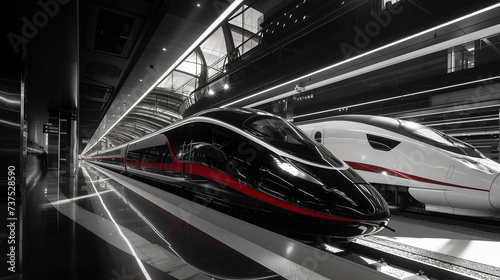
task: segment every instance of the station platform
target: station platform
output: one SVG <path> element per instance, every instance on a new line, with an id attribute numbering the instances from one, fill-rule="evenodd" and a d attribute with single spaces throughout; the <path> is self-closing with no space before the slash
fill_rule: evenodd
<path id="1" fill-rule="evenodd" d="M 100 167 L 81 162 L 78 178 L 68 178 L 50 170 L 27 192 L 24 210 L 22 264 L 22 279 L 222 279 L 396 279 L 365 266 L 355 263 L 218 212 L 146 184 Z"/>
<path id="2" fill-rule="evenodd" d="M 441 222 L 430 217 L 407 214 L 393 214 L 391 217 L 390 226 L 396 231 L 394 232 L 384 229 L 373 236 L 387 241 L 386 245 L 412 250 L 414 253 L 431 257 L 435 259 L 457 264 L 484 272 L 490 273 L 496 275 L 500 278 L 500 232 L 494 228 L 490 229 L 477 227 L 462 226 L 458 223 L 455 224 L 452 217 Z"/>

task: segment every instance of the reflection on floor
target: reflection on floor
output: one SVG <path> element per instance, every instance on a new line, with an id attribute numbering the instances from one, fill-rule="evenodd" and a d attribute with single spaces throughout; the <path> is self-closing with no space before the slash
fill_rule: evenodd
<path id="1" fill-rule="evenodd" d="M 22 263 L 23 269 L 22 279 L 147 279 L 134 257 L 113 246 L 100 237 L 95 235 L 73 219 L 81 214 L 83 208 L 92 208 L 92 200 L 87 198 L 67 200 L 67 197 L 77 198 L 87 195 L 85 176 L 80 172 L 78 178 L 71 178 L 61 177 L 53 171 L 49 171 L 46 175 L 27 195 L 24 218 Z M 149 279 L 178 279 L 169 276 L 160 271 L 148 269 Z M 89 222 L 100 219 L 94 214 L 87 212 Z M 50 200 L 59 202 L 51 205 Z"/>
<path id="2" fill-rule="evenodd" d="M 23 279 L 175 279 L 373 279 L 393 279 L 367 267 L 344 260 L 311 247 L 236 219 L 118 174 L 82 163 L 78 178 L 63 178 L 51 170 L 26 196 L 23 234 Z"/>
<path id="3" fill-rule="evenodd" d="M 442 258 L 453 257 L 480 264 L 484 264 L 498 268 L 497 271 L 500 271 L 500 233 L 487 232 L 479 228 L 473 229 L 458 226 L 453 224 L 449 225 L 440 224 L 423 219 L 419 220 L 401 215 L 392 215 L 390 224 L 392 228 L 396 229 L 396 233 L 386 230 L 379 232 L 376 236 L 403 244 L 430 251 L 442 255 Z"/>

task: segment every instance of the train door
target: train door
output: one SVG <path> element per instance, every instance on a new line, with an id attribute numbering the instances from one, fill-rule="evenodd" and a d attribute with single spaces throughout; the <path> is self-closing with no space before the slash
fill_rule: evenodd
<path id="1" fill-rule="evenodd" d="M 321 144 L 324 144 L 324 129 L 321 127 L 315 127 L 317 128 L 313 128 L 311 135 L 312 139 L 317 142 Z"/>

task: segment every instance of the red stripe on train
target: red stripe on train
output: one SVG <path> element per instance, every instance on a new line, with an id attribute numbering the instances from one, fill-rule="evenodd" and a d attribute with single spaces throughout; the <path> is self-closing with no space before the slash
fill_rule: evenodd
<path id="1" fill-rule="evenodd" d="M 251 197 L 275 206 L 284 209 L 297 213 L 313 217 L 341 221 L 358 222 L 360 221 L 346 219 L 320 214 L 287 204 L 283 202 L 261 193 L 251 188 L 240 183 L 228 176 L 205 166 L 196 164 L 184 164 L 184 172 L 194 175 L 200 176 L 220 183 L 235 190 Z M 182 163 L 176 160 L 171 164 L 136 162 L 127 161 L 127 164 L 157 169 L 172 171 L 182 172 Z"/>
<path id="2" fill-rule="evenodd" d="M 370 172 L 375 173 L 381 173 L 385 172 L 387 175 L 395 177 L 427 183 L 430 183 L 440 185 L 453 187 L 472 190 L 489 192 L 489 190 L 475 188 L 448 183 L 434 180 L 405 173 L 390 169 L 378 166 L 362 163 L 348 161 L 344 161 L 355 170 Z"/>

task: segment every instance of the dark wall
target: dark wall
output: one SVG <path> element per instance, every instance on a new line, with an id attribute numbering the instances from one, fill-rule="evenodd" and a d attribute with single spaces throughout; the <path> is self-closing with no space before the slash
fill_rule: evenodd
<path id="1" fill-rule="evenodd" d="M 20 124 L 21 118 L 21 52 L 16 53 L 9 39 L 8 34 L 17 32 L 18 28 L 16 22 L 17 13 L 19 4 L 15 1 L 10 1 L 5 3 L 0 12 L 0 52 L 1 56 L 0 65 L 0 154 L 2 159 L 0 166 L 0 183 L 2 187 L 0 191 L 2 193 L 6 192 L 8 169 L 9 166 L 14 166 L 16 173 L 16 179 L 21 180 L 17 175 L 20 168 L 21 128 Z"/>
<path id="2" fill-rule="evenodd" d="M 21 123 L 23 116 L 22 112 L 21 83 L 21 73 L 22 67 L 21 52 L 15 52 L 7 35 L 12 32 L 17 32 L 18 6 L 18 1 L 9 1 L 2 4 L 0 11 L 0 125 L 0 208 L 0 220 L 4 221 L 4 225 L 0 230 L 0 235 L 18 237 L 20 233 L 20 220 L 9 220 L 9 218 L 19 218 L 21 210 L 21 192 L 23 179 L 22 148 L 22 127 Z M 12 266 L 4 261 L 0 268 L 0 278 L 14 277 L 20 273 L 18 269 L 19 261 L 19 245 L 8 242 L 6 237 L 0 244 L 0 249 L 5 259 L 15 258 L 16 264 L 15 271 L 11 271 Z"/>

